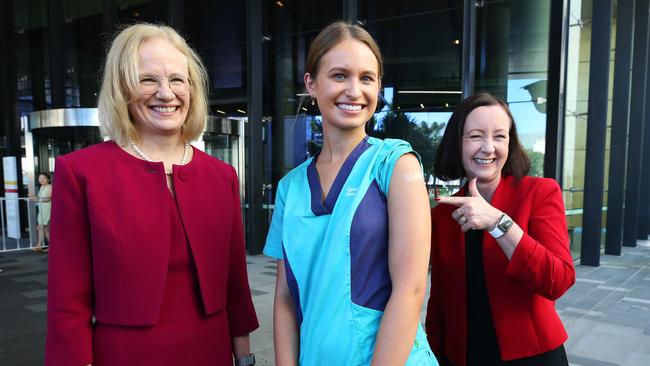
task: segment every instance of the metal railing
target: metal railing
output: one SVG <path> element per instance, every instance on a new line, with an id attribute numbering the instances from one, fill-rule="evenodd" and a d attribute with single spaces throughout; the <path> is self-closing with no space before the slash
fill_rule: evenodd
<path id="1" fill-rule="evenodd" d="M 0 252 L 6 252 L 22 250 L 28 250 L 36 247 L 37 231 L 36 202 L 30 198 L 24 197 L 14 198 L 0 197 L 0 234 L 2 237 L 1 241 Z M 20 239 L 12 238 L 8 237 L 7 208 L 7 203 L 18 201 L 18 209 L 16 213 L 21 219 L 19 227 Z M 24 225 L 21 213 L 26 207 L 27 213 L 27 234 L 23 229 Z"/>

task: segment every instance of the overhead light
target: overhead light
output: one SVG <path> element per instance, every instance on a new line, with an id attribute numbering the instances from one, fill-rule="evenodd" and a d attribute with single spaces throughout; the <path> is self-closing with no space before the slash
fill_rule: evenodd
<path id="1" fill-rule="evenodd" d="M 217 109 L 216 112 L 222 114 L 226 115 L 224 114 L 226 114 L 224 111 Z"/>
<path id="2" fill-rule="evenodd" d="M 420 104 L 421 109 L 424 109 L 424 105 L 422 104 Z"/>
<path id="3" fill-rule="evenodd" d="M 462 91 L 451 91 L 431 90 L 399 90 L 398 93 L 401 94 L 462 94 Z"/>
<path id="4" fill-rule="evenodd" d="M 246 112 L 245 111 L 240 109 L 236 109 L 237 112 L 244 114 L 246 114 Z"/>
<path id="5" fill-rule="evenodd" d="M 449 105 L 446 101 L 445 103 L 445 107 L 448 108 L 449 106 Z"/>
<path id="6" fill-rule="evenodd" d="M 137 12 L 134 12 L 133 15 L 134 17 L 138 17 L 141 15 Z"/>
<path id="7" fill-rule="evenodd" d="M 309 93 L 297 93 L 296 96 L 301 97 L 306 97 L 310 95 Z"/>
<path id="8" fill-rule="evenodd" d="M 400 106 L 397 106 L 398 111 L 400 108 Z"/>
<path id="9" fill-rule="evenodd" d="M 460 40 L 458 39 L 456 39 L 452 42 L 456 45 L 459 45 L 460 44 Z"/>
<path id="10" fill-rule="evenodd" d="M 307 111 L 307 108 L 303 107 L 300 108 L 304 111 Z"/>
<path id="11" fill-rule="evenodd" d="M 283 1 L 276 1 L 276 5 L 279 7 L 283 7 L 285 5 L 281 2 Z"/>

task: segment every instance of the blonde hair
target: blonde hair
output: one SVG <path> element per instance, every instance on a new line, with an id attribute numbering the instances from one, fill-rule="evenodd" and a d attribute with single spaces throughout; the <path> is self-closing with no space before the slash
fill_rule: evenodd
<path id="1" fill-rule="evenodd" d="M 207 99 L 208 81 L 207 73 L 198 55 L 174 29 L 168 26 L 145 23 L 138 23 L 127 27 L 118 32 L 109 48 L 103 70 L 103 74 L 98 102 L 98 115 L 102 133 L 123 146 L 131 141 L 139 143 L 139 137 L 127 107 L 138 93 L 139 76 L 138 70 L 140 46 L 146 41 L 153 38 L 162 38 L 168 41 L 185 56 L 188 65 L 189 81 L 191 91 L 190 96 L 188 114 L 181 130 L 182 135 L 188 142 L 197 139 L 204 130 L 208 113 L 208 103 Z"/>

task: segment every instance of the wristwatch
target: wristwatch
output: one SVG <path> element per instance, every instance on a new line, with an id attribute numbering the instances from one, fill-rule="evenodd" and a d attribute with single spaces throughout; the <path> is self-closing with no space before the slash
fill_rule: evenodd
<path id="1" fill-rule="evenodd" d="M 500 217 L 497 221 L 494 228 L 489 231 L 490 235 L 496 239 L 501 237 L 506 234 L 508 230 L 512 227 L 513 223 L 512 219 L 508 215 L 504 213 Z"/>
<path id="2" fill-rule="evenodd" d="M 242 358 L 236 359 L 234 365 L 237 366 L 249 366 L 254 365 L 256 364 L 255 357 L 253 353 L 251 353 L 247 356 Z"/>

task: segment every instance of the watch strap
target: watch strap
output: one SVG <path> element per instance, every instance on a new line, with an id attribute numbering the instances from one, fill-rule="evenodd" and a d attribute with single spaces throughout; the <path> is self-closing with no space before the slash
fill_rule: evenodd
<path id="1" fill-rule="evenodd" d="M 256 363 L 255 357 L 253 353 L 252 353 L 247 356 L 242 358 L 240 358 L 235 360 L 235 366 L 248 366 L 255 365 Z"/>
<path id="2" fill-rule="evenodd" d="M 500 238 L 501 237 L 506 234 L 506 232 L 502 230 L 499 224 L 501 221 L 506 215 L 505 213 L 500 216 L 498 220 L 496 221 L 495 226 L 493 229 L 489 231 L 489 234 L 496 239 Z"/>

